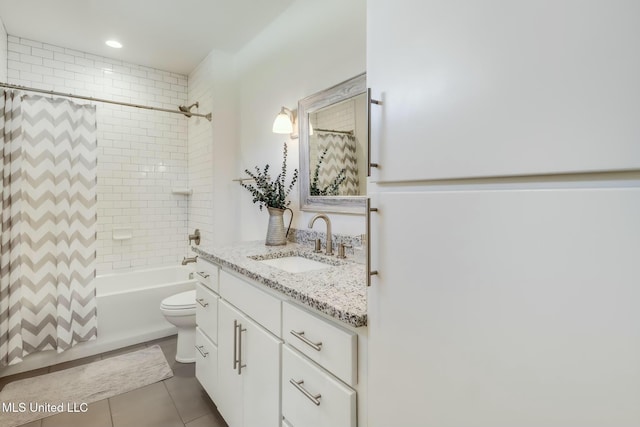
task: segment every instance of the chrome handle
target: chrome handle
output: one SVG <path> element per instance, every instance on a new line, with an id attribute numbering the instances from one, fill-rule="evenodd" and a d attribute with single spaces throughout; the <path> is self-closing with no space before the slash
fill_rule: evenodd
<path id="1" fill-rule="evenodd" d="M 290 333 L 294 336 L 302 341 L 317 351 L 321 351 L 322 342 L 314 343 L 304 336 L 304 331 L 297 332 L 291 329 Z"/>
<path id="2" fill-rule="evenodd" d="M 368 115 L 367 124 L 368 128 L 367 135 L 367 177 L 371 176 L 371 168 L 373 167 L 378 168 L 380 164 L 371 162 L 371 104 L 382 105 L 382 102 L 378 100 L 372 99 L 371 93 L 371 89 L 369 87 L 367 90 L 367 117 Z"/>
<path id="3" fill-rule="evenodd" d="M 242 324 L 238 324 L 238 375 L 241 375 L 242 371 L 242 368 L 246 367 L 246 364 L 242 364 L 242 337 L 241 333 L 246 331 L 247 329 L 246 328 L 242 328 Z"/>
<path id="4" fill-rule="evenodd" d="M 371 208 L 371 202 L 370 198 L 366 198 L 366 234 L 367 238 L 366 261 L 366 280 L 367 286 L 371 286 L 371 276 L 378 274 L 378 271 L 372 271 L 371 268 L 371 212 L 378 212 L 378 208 Z"/>
<path id="5" fill-rule="evenodd" d="M 234 320 L 233 341 L 233 370 L 236 370 L 237 368 L 238 361 L 237 356 L 237 332 L 238 324 L 237 320 Z"/>
<path id="6" fill-rule="evenodd" d="M 312 394 L 301 385 L 304 384 L 304 380 L 297 381 L 293 379 L 290 379 L 290 383 L 317 406 L 319 406 L 321 402 L 318 400 L 321 398 L 321 394 L 312 395 L 314 394 Z"/>
<path id="7" fill-rule="evenodd" d="M 208 273 L 204 272 L 196 272 L 196 274 L 204 279 L 207 279 L 211 276 Z"/>
<path id="8" fill-rule="evenodd" d="M 205 358 L 208 356 L 209 352 L 205 351 L 203 351 L 204 347 L 205 346 L 201 346 L 195 345 L 195 348 L 199 351 L 201 355 Z"/>
<path id="9" fill-rule="evenodd" d="M 202 298 L 197 298 L 196 300 L 202 307 L 206 307 L 210 304 L 207 302 Z"/>

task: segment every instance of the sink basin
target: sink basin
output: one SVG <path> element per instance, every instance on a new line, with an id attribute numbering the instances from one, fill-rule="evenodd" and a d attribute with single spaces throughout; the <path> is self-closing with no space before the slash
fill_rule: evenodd
<path id="1" fill-rule="evenodd" d="M 285 257 L 268 259 L 258 260 L 262 263 L 282 270 L 291 273 L 298 273 L 329 268 L 328 264 L 300 256 L 295 255 Z"/>

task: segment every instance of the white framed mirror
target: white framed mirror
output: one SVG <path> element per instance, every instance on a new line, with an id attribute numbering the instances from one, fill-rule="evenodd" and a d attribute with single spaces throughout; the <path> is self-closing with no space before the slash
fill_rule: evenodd
<path id="1" fill-rule="evenodd" d="M 366 83 L 366 74 L 364 73 L 300 100 L 298 104 L 298 114 L 300 169 L 299 181 L 301 210 L 343 213 L 364 214 L 367 179 L 367 137 L 368 127 Z"/>

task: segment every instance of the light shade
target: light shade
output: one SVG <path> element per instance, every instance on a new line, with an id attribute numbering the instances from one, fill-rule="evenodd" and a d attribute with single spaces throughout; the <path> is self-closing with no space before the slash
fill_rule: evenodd
<path id="1" fill-rule="evenodd" d="M 274 121 L 272 129 L 273 133 L 282 134 L 292 134 L 293 130 L 292 122 L 290 117 L 287 113 L 285 107 L 282 107 L 281 111 L 276 117 Z"/>

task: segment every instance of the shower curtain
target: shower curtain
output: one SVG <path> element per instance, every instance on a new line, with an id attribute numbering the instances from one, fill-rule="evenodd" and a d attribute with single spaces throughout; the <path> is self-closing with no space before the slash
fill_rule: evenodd
<path id="1" fill-rule="evenodd" d="M 327 152 L 320 167 L 319 171 L 318 188 L 324 188 L 329 186 L 338 175 L 341 169 L 345 169 L 345 173 L 346 179 L 340 184 L 338 194 L 342 196 L 353 195 L 359 195 L 359 184 L 356 149 L 356 140 L 354 135 L 330 133 L 319 133 L 317 141 L 317 148 L 316 152 L 318 156 L 327 148 Z"/>
<path id="2" fill-rule="evenodd" d="M 65 99 L 51 99 L 5 91 L 0 121 L 3 163 L 2 227 L 0 261 L 0 366 L 15 364 L 31 353 L 47 350 L 63 351 L 81 342 L 94 339 L 97 334 L 95 287 L 96 209 L 96 122 L 95 107 L 75 104 Z"/>

